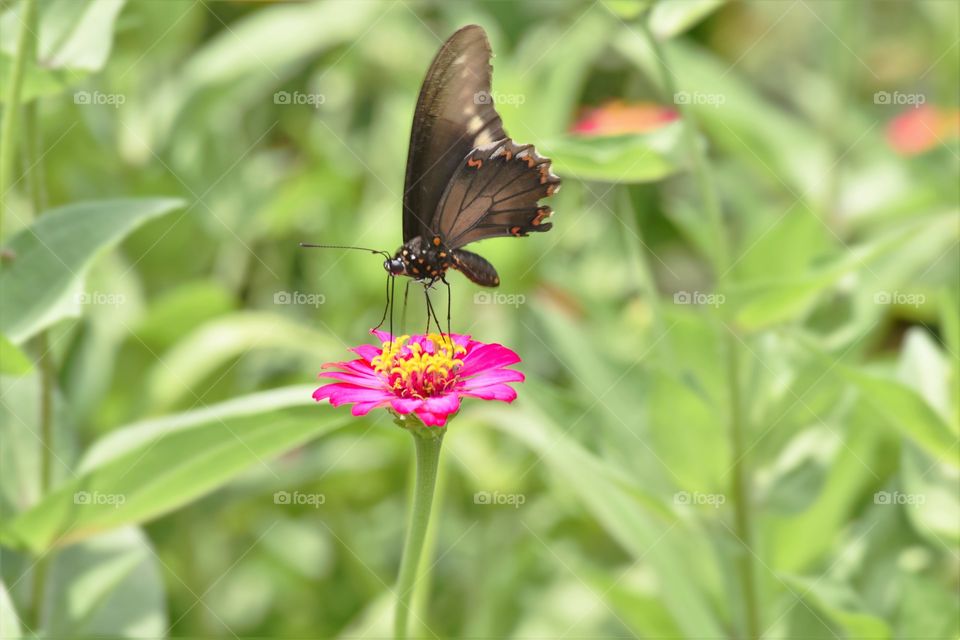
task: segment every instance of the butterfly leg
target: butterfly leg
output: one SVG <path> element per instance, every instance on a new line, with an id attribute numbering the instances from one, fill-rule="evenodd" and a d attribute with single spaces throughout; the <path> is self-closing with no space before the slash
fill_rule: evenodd
<path id="1" fill-rule="evenodd" d="M 427 308 L 427 324 L 425 334 L 430 334 L 430 321 L 433 320 L 437 327 L 438 333 L 443 334 L 442 329 L 431 302 L 428 291 L 428 289 L 425 285 L 424 291 Z"/>
<path id="2" fill-rule="evenodd" d="M 388 311 L 391 311 L 391 280 L 393 280 L 393 276 L 389 274 L 387 276 L 385 296 L 386 298 L 386 302 L 380 322 L 372 330 L 377 330 L 382 326 L 386 320 Z M 392 324 L 392 317 L 391 319 L 391 326 Z"/>
<path id="3" fill-rule="evenodd" d="M 406 326 L 407 306 L 408 297 L 411 281 L 408 277 L 405 283 L 403 299 L 403 304 L 400 321 L 401 325 L 401 333 Z"/>
<path id="4" fill-rule="evenodd" d="M 396 334 L 394 332 L 394 325 L 393 318 L 394 320 L 395 293 L 396 277 L 391 277 L 389 300 L 389 313 L 390 319 L 389 323 L 391 340 L 395 338 Z"/>
<path id="5" fill-rule="evenodd" d="M 446 285 L 447 293 L 447 335 L 452 347 L 451 317 L 452 291 L 449 281 L 448 283 L 442 274 L 440 278 L 442 282 Z"/>

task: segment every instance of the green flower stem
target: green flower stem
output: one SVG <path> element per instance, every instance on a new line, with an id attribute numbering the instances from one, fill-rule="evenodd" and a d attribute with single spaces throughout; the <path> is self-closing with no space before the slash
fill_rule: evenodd
<path id="1" fill-rule="evenodd" d="M 444 428 L 434 428 L 427 431 L 410 429 L 415 444 L 416 454 L 416 475 L 412 508 L 396 590 L 397 602 L 394 631 L 395 638 L 402 639 L 407 637 L 409 615 L 413 600 L 413 595 L 417 582 L 417 576 L 430 518 Z"/>
<path id="2" fill-rule="evenodd" d="M 0 131 L 0 239 L 3 231 L 2 222 L 10 192 L 17 139 L 22 87 L 27 61 L 35 61 L 37 57 L 39 20 L 36 0 L 24 0 L 21 27 L 11 76 L 5 90 L 6 101 Z M 53 439 L 53 398 L 57 374 L 56 366 L 51 356 L 48 334 L 45 330 L 36 337 L 35 344 L 39 357 L 40 383 L 40 416 L 41 460 L 39 483 L 41 497 L 48 494 L 52 485 Z M 33 215 L 38 216 L 46 207 L 45 190 L 40 158 L 41 138 L 37 100 L 33 100 L 25 106 L 23 123 L 24 149 L 23 166 L 27 168 L 27 180 Z M 33 629 L 39 633 L 43 623 L 43 603 L 51 553 L 43 552 L 33 566 L 32 594 L 31 600 Z"/>
<path id="3" fill-rule="evenodd" d="M 741 375 L 739 359 L 739 338 L 734 327 L 726 326 L 725 344 L 729 409 L 729 433 L 732 461 L 730 493 L 734 514 L 734 528 L 741 547 L 736 558 L 742 599 L 744 604 L 744 624 L 746 637 L 755 640 L 760 639 L 760 607 L 756 588 L 753 543 L 753 528 L 749 502 L 748 477 L 745 463 L 746 455 Z M 695 119 L 687 104 L 677 104 L 683 124 L 683 139 L 693 163 L 695 177 L 700 191 L 704 209 L 717 241 L 717 248 L 711 257 L 718 289 L 724 290 L 731 275 L 732 242 L 724 225 L 719 197 L 712 171 L 705 154 L 696 138 Z M 641 26 L 658 63 L 665 93 L 671 97 L 676 94 L 676 87 L 663 49 L 645 21 L 641 21 Z"/>
<path id="4" fill-rule="evenodd" d="M 3 220 L 7 208 L 6 204 L 13 171 L 14 151 L 17 147 L 17 120 L 20 109 L 20 99 L 28 55 L 35 31 L 30 26 L 35 23 L 37 8 L 37 0 L 24 0 L 23 13 L 20 19 L 21 25 L 12 72 L 9 77 L 4 93 L 5 101 L 2 122 L 0 122 L 0 239 L 3 239 Z"/>

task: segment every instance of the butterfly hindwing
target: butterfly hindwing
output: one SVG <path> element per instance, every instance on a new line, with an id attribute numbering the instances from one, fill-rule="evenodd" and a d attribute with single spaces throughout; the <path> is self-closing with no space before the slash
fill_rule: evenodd
<path id="1" fill-rule="evenodd" d="M 441 195 L 465 156 L 473 149 L 506 137 L 501 120 L 491 102 L 491 49 L 485 31 L 475 24 L 459 29 L 444 43 L 431 64 L 422 86 L 415 111 L 408 155 L 403 204 L 403 238 L 405 243 L 418 235 L 426 237 L 432 224 Z"/>
<path id="2" fill-rule="evenodd" d="M 504 236 L 520 236 L 549 230 L 553 224 L 544 221 L 553 213 L 549 207 L 538 205 L 539 200 L 555 193 L 561 180 L 551 172 L 549 159 L 539 155 L 531 145 L 520 145 L 507 138 L 473 150 L 462 160 L 446 188 L 439 204 L 433 227 L 430 232 L 440 237 L 445 247 L 455 249 L 485 238 Z"/>

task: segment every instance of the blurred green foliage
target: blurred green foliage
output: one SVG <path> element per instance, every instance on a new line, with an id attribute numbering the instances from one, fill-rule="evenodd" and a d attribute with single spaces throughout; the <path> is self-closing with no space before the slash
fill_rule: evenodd
<path id="1" fill-rule="evenodd" d="M 419 85 L 438 43 L 464 23 L 483 24 L 494 44 L 494 94 L 508 133 L 552 158 L 565 187 L 553 200 L 555 230 L 523 240 L 492 240 L 477 249 L 499 269 L 504 285 L 489 295 L 454 274 L 453 330 L 509 345 L 523 356 L 528 380 L 510 407 L 468 402 L 446 438 L 427 596 L 418 609 L 419 635 L 471 637 L 748 637 L 752 610 L 765 637 L 956 638 L 960 630 L 960 461 L 957 135 L 947 127 L 919 154 L 896 146 L 896 120 L 930 108 L 957 113 L 958 8 L 954 2 L 721 2 L 716 0 L 467 2 L 195 2 L 191 0 L 42 0 L 39 5 L 37 56 L 26 61 L 21 103 L 26 125 L 19 127 L 13 185 L 4 198 L 4 257 L 0 272 L 0 637 L 381 637 L 386 635 L 403 532 L 412 447 L 384 410 L 360 419 L 310 400 L 310 384 L 323 361 L 344 359 L 346 346 L 363 342 L 382 310 L 384 272 L 370 254 L 301 251 L 298 240 L 394 248 L 400 244 L 400 201 L 410 123 Z M 678 107 L 684 117 L 644 132 L 589 137 L 569 133 L 581 110 L 615 101 Z M 0 87 L 8 86 L 24 0 L 0 1 Z M 416 290 L 405 325 L 414 331 L 424 323 Z M 710 224 L 710 188 L 717 192 L 723 219 Z"/>

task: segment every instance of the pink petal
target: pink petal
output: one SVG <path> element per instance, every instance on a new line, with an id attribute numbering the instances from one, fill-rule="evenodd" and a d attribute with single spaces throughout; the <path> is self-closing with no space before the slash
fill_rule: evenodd
<path id="1" fill-rule="evenodd" d="M 460 372 L 460 376 L 470 376 L 483 370 L 503 367 L 520 362 L 520 357 L 513 351 L 498 344 L 482 344 L 463 357 L 464 365 Z"/>
<path id="2" fill-rule="evenodd" d="M 392 397 L 390 403 L 394 410 L 401 414 L 408 414 L 420 408 L 423 403 L 423 400 L 415 398 L 402 398 Z"/>
<path id="3" fill-rule="evenodd" d="M 375 335 L 381 342 L 392 342 L 395 338 L 389 333 L 384 331 L 378 330 L 371 330 L 371 333 Z"/>
<path id="4" fill-rule="evenodd" d="M 498 384 L 487 386 L 462 390 L 460 395 L 474 397 L 486 400 L 498 400 L 508 402 L 512 402 L 517 396 L 517 392 L 511 387 L 504 384 Z"/>
<path id="5" fill-rule="evenodd" d="M 423 410 L 418 410 L 416 413 L 417 417 L 423 422 L 425 426 L 435 426 L 439 427 L 444 426 L 446 422 L 447 414 L 436 414 Z"/>
<path id="6" fill-rule="evenodd" d="M 384 379 L 376 375 L 363 376 L 344 372 L 325 372 L 320 374 L 320 376 L 371 389 L 384 389 Z"/>
<path id="7" fill-rule="evenodd" d="M 334 406 L 355 402 L 387 401 L 392 397 L 390 393 L 383 390 L 365 388 L 343 383 L 332 383 L 318 388 L 313 394 L 313 398 L 318 401 L 329 399 L 330 403 Z"/>
<path id="8" fill-rule="evenodd" d="M 435 397 L 431 397 L 424 400 L 423 406 L 424 410 L 428 411 L 435 414 L 442 414 L 447 415 L 455 413 L 460 409 L 460 397 L 455 393 L 450 393 L 443 396 Z"/>
<path id="9" fill-rule="evenodd" d="M 370 411 L 375 408 L 386 405 L 388 401 L 385 399 L 380 401 L 362 402 L 356 403 L 351 410 L 352 415 L 357 416 L 361 416 L 365 415 Z"/>
<path id="10" fill-rule="evenodd" d="M 524 374 L 519 371 L 511 369 L 494 369 L 481 372 L 467 379 L 462 379 L 459 388 L 467 388 L 487 386 L 494 384 L 512 382 L 523 382 L 525 378 Z"/>
<path id="11" fill-rule="evenodd" d="M 368 363 L 372 362 L 373 358 L 380 355 L 381 351 L 380 347 L 372 345 L 365 344 L 349 349 L 359 355 Z"/>

